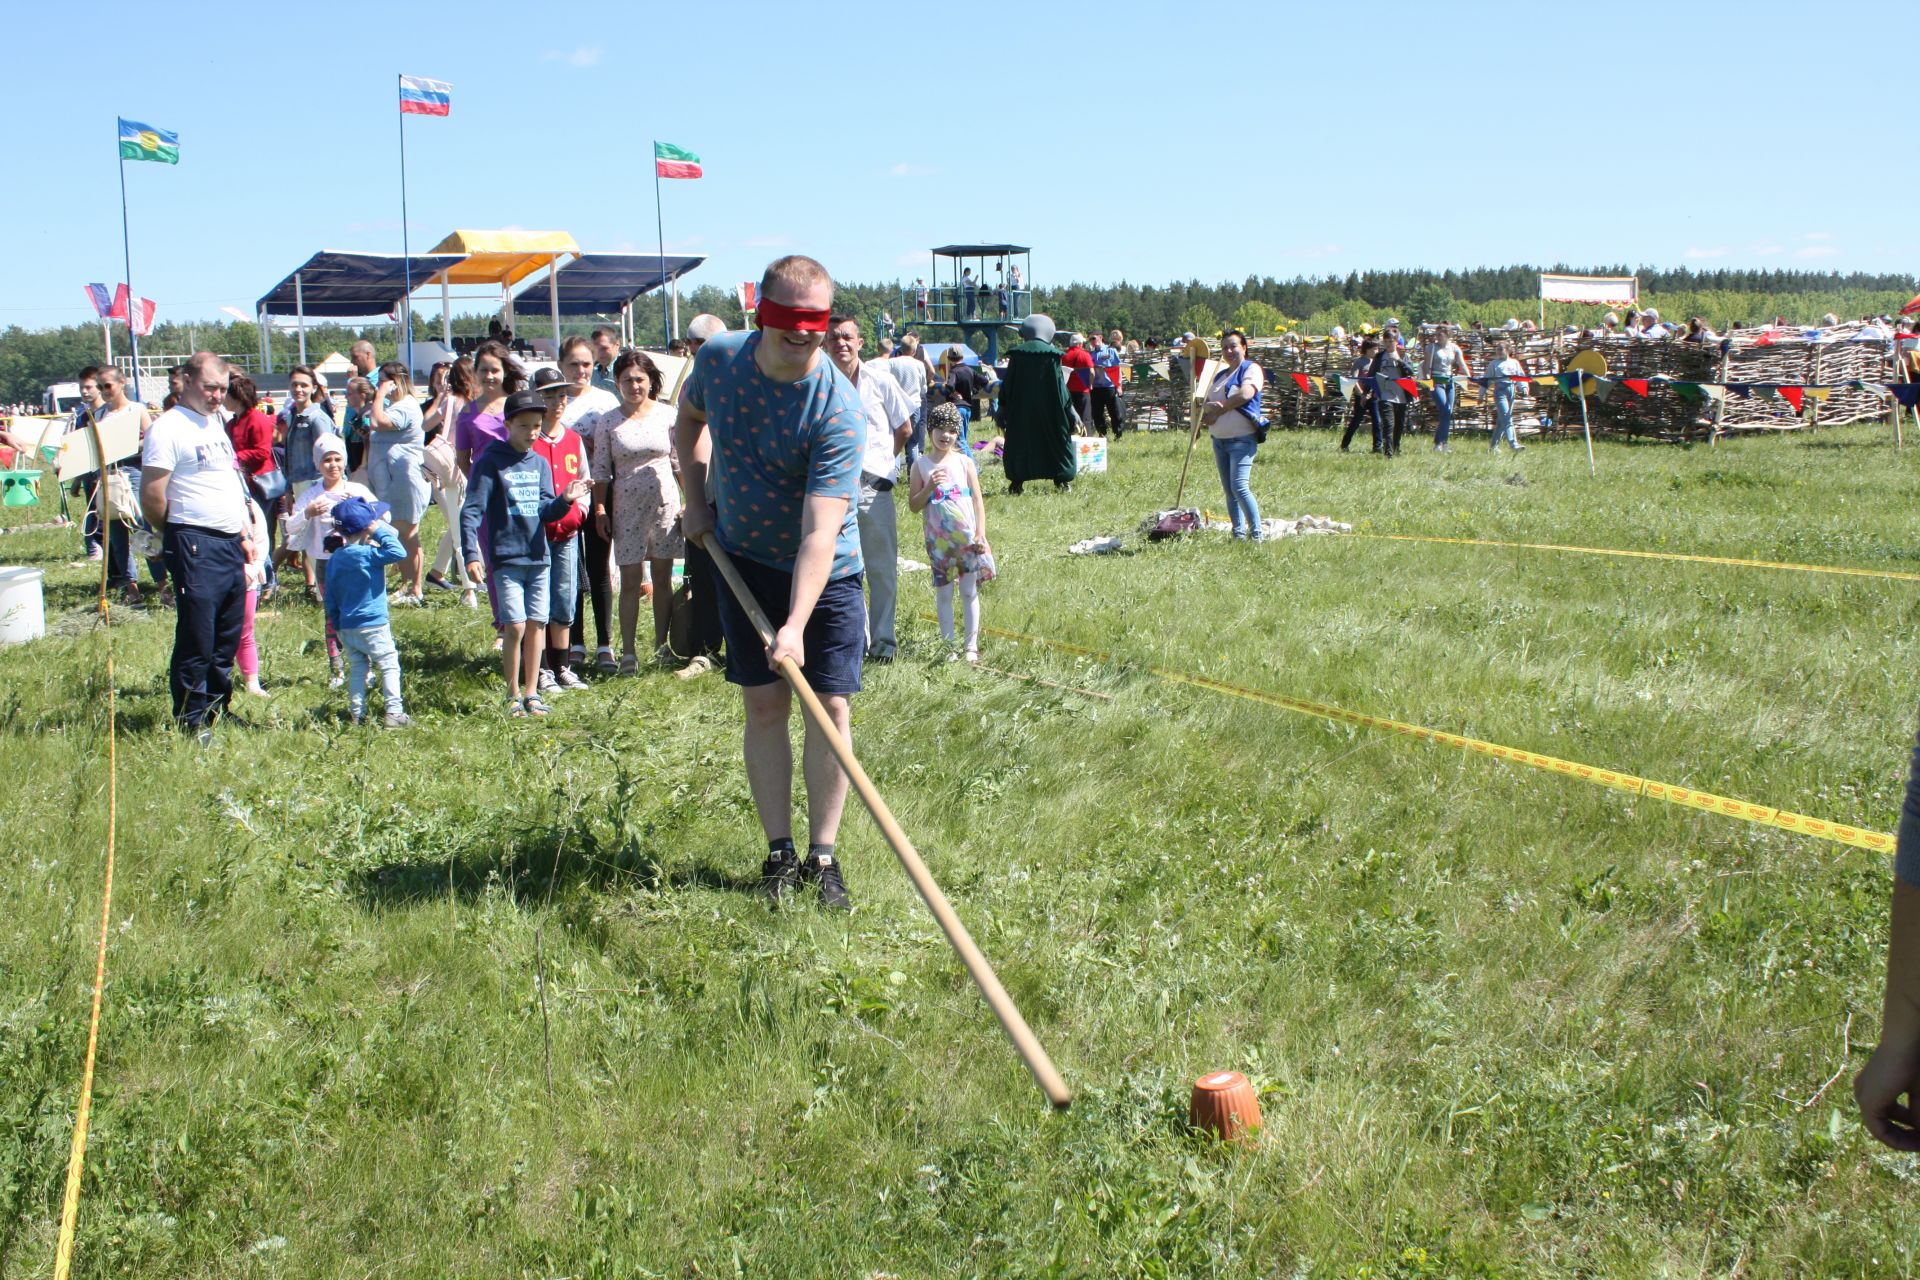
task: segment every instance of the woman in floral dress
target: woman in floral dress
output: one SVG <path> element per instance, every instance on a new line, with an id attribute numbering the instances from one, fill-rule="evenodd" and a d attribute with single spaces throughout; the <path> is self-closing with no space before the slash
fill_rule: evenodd
<path id="1" fill-rule="evenodd" d="M 637 673 L 636 635 L 639 607 L 647 575 L 652 582 L 654 662 L 670 666 L 675 658 L 667 641 L 672 604 L 672 561 L 685 553 L 679 522 L 682 505 L 673 461 L 672 428 L 676 410 L 658 397 L 663 390 L 660 372 L 645 352 L 634 350 L 620 356 L 612 369 L 620 405 L 599 415 L 591 428 L 594 519 L 601 536 L 612 541 L 620 578 L 621 674 Z"/>

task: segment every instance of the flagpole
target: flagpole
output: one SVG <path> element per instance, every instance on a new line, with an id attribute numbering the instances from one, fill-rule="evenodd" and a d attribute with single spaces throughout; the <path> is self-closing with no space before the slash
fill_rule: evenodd
<path id="1" fill-rule="evenodd" d="M 402 207 L 403 267 L 406 295 L 402 300 L 401 313 L 405 323 L 404 356 L 410 378 L 414 367 L 411 316 L 411 296 L 410 245 L 408 235 L 405 148 L 405 112 L 403 108 L 399 112 L 399 151 Z M 401 107 L 404 76 L 396 73 L 396 106 Z"/>
<path id="2" fill-rule="evenodd" d="M 136 314 L 138 297 L 131 282 L 129 225 L 125 179 L 125 155 L 121 152 L 119 160 L 119 172 L 123 222 L 123 263 L 126 279 L 128 301 L 127 316 L 132 374 L 131 381 L 136 401 L 145 401 L 140 384 L 140 367 Z M 119 122 L 116 118 L 116 140 L 119 134 Z"/>
<path id="3" fill-rule="evenodd" d="M 665 276 L 663 220 L 661 210 L 661 183 L 658 144 L 656 139 L 655 145 L 656 213 L 660 270 L 662 275 L 661 294 L 663 321 L 663 346 L 670 344 L 673 338 Z"/>

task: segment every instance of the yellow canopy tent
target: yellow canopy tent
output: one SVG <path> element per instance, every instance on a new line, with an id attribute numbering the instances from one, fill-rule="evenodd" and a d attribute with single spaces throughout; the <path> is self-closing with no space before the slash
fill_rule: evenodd
<path id="1" fill-rule="evenodd" d="M 548 269 L 553 338 L 557 348 L 560 336 L 557 294 L 557 273 L 564 257 L 580 258 L 582 251 L 570 235 L 562 231 L 493 230 L 455 230 L 431 251 L 435 253 L 463 254 L 464 258 L 435 275 L 442 291 L 443 339 L 451 346 L 449 294 L 450 284 L 497 284 L 501 290 L 503 318 L 510 327 L 513 319 L 512 287 L 543 268 Z"/>

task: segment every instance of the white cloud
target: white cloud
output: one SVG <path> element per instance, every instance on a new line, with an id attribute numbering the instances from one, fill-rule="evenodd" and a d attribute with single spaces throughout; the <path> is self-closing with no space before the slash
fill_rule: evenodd
<path id="1" fill-rule="evenodd" d="M 1838 255 L 1839 249 L 1833 245 L 1815 244 L 1801 247 L 1794 250 L 1793 256 L 1802 259 L 1822 258 Z"/>
<path id="2" fill-rule="evenodd" d="M 600 46 L 580 46 L 570 51 L 558 50 L 548 50 L 541 56 L 544 62 L 560 62 L 575 68 L 587 68 L 596 65 L 602 58 L 604 51 Z"/>
<path id="3" fill-rule="evenodd" d="M 938 166 L 916 163 L 900 162 L 889 167 L 888 174 L 893 177 L 918 177 L 931 176 L 939 172 Z"/>
<path id="4" fill-rule="evenodd" d="M 1831 233 L 1823 231 L 1807 232 L 1802 238 L 1809 241 L 1828 241 L 1834 238 Z"/>
<path id="5" fill-rule="evenodd" d="M 1702 260 L 1727 256 L 1728 248 L 1723 245 L 1709 247 L 1689 246 L 1684 252 L 1683 257 L 1688 260 Z"/>

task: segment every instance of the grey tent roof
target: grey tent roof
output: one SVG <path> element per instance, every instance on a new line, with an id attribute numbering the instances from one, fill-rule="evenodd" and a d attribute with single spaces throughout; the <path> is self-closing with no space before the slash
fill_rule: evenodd
<path id="1" fill-rule="evenodd" d="M 409 262 L 413 287 L 418 288 L 437 272 L 462 259 L 460 254 L 419 254 L 411 255 L 320 251 L 259 299 L 258 308 L 270 315 L 345 318 L 389 315 L 406 295 Z"/>
<path id="2" fill-rule="evenodd" d="M 936 256 L 967 257 L 1030 253 L 1030 247 L 1012 244 L 953 244 L 932 249 L 931 253 Z"/>
<path id="3" fill-rule="evenodd" d="M 699 267 L 706 260 L 704 256 L 645 254 L 616 254 L 590 252 L 562 266 L 557 275 L 559 315 L 614 314 L 635 298 Z M 548 310 L 549 282 L 544 273 L 528 281 L 515 296 L 515 308 L 529 314 Z"/>

